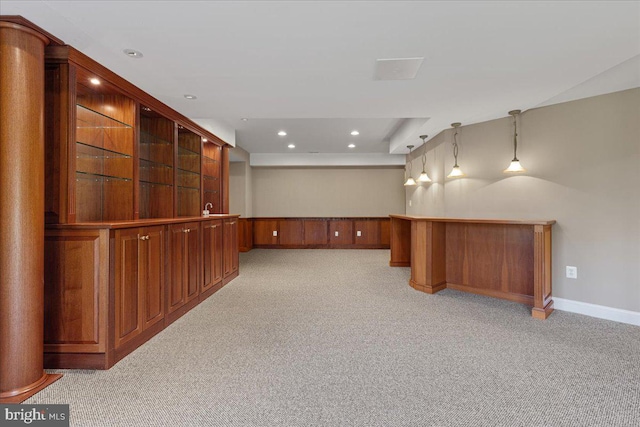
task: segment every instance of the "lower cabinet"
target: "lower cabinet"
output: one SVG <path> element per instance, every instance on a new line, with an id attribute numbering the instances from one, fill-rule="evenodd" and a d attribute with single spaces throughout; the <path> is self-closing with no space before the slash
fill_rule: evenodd
<path id="1" fill-rule="evenodd" d="M 167 307 L 168 321 L 172 322 L 182 315 L 198 302 L 197 298 L 200 290 L 200 235 L 200 224 L 196 222 L 175 224 L 169 227 L 170 242 L 169 247 L 169 288 L 167 294 Z"/>
<path id="2" fill-rule="evenodd" d="M 239 271 L 239 263 L 238 242 L 237 238 L 238 234 L 238 224 L 237 219 L 226 219 L 223 221 L 224 231 L 224 260 L 223 283 L 227 283 L 238 275 Z"/>
<path id="3" fill-rule="evenodd" d="M 203 244 L 203 277 L 201 289 L 201 297 L 214 292 L 222 286 L 223 272 L 223 221 L 219 220 L 203 222 L 202 226 Z"/>
<path id="4" fill-rule="evenodd" d="M 163 225 L 145 228 L 115 230 L 115 260 L 114 267 L 115 289 L 115 348 L 119 348 L 125 343 L 164 319 L 164 281 L 165 239 Z"/>
<path id="5" fill-rule="evenodd" d="M 238 255 L 237 216 L 221 215 L 214 219 L 198 218 L 184 223 L 164 220 L 132 222 L 126 228 L 121 224 L 91 224 L 53 226 L 45 231 L 44 367 L 48 369 L 108 369 L 116 363 L 239 274 Z"/>
<path id="6" fill-rule="evenodd" d="M 361 218 L 253 218 L 253 247 L 262 248 L 334 248 L 347 249 L 351 248 L 368 249 L 386 249 L 390 248 L 389 218 Z"/>

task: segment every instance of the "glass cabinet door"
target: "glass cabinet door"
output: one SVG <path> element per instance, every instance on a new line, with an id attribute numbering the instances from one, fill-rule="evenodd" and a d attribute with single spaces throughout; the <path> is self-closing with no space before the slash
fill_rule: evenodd
<path id="1" fill-rule="evenodd" d="M 201 178 L 201 153 L 202 141 L 200 136 L 181 126 L 178 126 L 178 146 L 177 169 L 177 190 L 178 216 L 200 216 L 203 209 L 200 202 Z"/>
<path id="2" fill-rule="evenodd" d="M 139 215 L 140 219 L 153 218 L 173 218 L 173 191 L 174 169 L 173 165 L 174 151 L 175 125 L 173 121 L 167 119 L 151 110 L 148 106 L 141 106 L 140 113 L 139 177 Z"/>

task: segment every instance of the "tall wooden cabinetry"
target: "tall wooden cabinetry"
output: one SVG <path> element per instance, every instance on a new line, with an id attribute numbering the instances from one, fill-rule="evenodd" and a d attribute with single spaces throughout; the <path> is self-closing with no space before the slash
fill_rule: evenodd
<path id="1" fill-rule="evenodd" d="M 45 201 L 45 269 L 45 366 L 52 368 L 108 368 L 238 275 L 237 237 L 226 231 L 238 218 L 223 211 L 228 195 L 228 180 L 224 179 L 228 156 L 223 155 L 224 142 L 183 116 L 69 46 L 57 45 L 45 51 L 45 120 L 46 124 Z M 205 205 L 212 216 L 202 216 Z"/>

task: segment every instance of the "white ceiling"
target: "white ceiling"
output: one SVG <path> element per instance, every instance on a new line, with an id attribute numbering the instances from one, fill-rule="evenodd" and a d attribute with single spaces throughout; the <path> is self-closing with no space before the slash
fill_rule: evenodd
<path id="1" fill-rule="evenodd" d="M 347 132 L 358 128 L 357 153 L 405 153 L 407 143 L 420 144 L 419 134 L 435 135 L 456 121 L 468 124 L 507 116 L 507 111 L 518 108 L 524 110 L 558 98 L 581 84 L 640 54 L 640 2 L 634 1 L 424 1 L 327 1 L 323 2 L 247 1 L 0 1 L 1 14 L 20 14 L 189 117 L 214 118 L 236 128 L 236 143 L 252 153 L 291 153 L 285 143 L 294 140 L 297 152 L 345 153 L 352 138 Z M 415 79 L 390 81 L 373 79 L 376 59 L 425 57 Z M 422 125 L 398 138 L 390 138 L 403 119 L 420 118 Z M 143 59 L 130 59 L 122 51 L 127 48 L 142 51 Z M 273 131 L 287 129 L 288 139 L 279 138 Z M 185 100 L 183 94 L 196 94 L 198 100 Z M 591 94 L 581 90 L 574 98 Z"/>

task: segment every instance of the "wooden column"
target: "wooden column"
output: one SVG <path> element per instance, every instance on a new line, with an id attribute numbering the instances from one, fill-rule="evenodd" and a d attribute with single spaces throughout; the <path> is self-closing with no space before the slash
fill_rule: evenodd
<path id="1" fill-rule="evenodd" d="M 229 145 L 224 145 L 222 149 L 221 158 L 221 183 L 222 201 L 221 199 L 222 213 L 229 213 Z"/>
<path id="2" fill-rule="evenodd" d="M 446 229 L 446 224 L 441 222 L 415 220 L 411 222 L 411 274 L 410 285 L 417 290 L 432 294 L 437 292 L 447 287 L 446 278 L 446 253 L 445 249 L 446 237 L 445 233 Z"/>
<path id="3" fill-rule="evenodd" d="M 551 225 L 534 225 L 534 306 L 532 309 L 532 317 L 544 320 L 553 312 L 551 264 L 552 266 L 551 248 L 552 250 L 551 229 Z"/>
<path id="4" fill-rule="evenodd" d="M 411 225 L 412 221 L 405 219 L 391 218 L 390 223 L 390 260 L 389 265 L 395 267 L 411 267 Z"/>
<path id="5" fill-rule="evenodd" d="M 49 40 L 40 33 L 16 23 L 0 21 L 0 124 L 0 228 L 2 236 L 0 240 L 0 403 L 15 403 L 23 401 L 61 376 L 45 374 L 43 367 L 44 231 L 44 49 Z"/>

